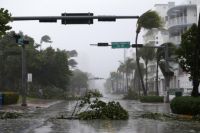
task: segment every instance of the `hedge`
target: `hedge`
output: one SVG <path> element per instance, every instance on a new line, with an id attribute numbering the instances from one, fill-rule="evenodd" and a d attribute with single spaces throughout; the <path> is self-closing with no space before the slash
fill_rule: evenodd
<path id="1" fill-rule="evenodd" d="M 3 105 L 16 104 L 17 103 L 19 98 L 19 94 L 14 92 L 2 92 L 1 95 L 2 93 L 3 101 Z"/>
<path id="2" fill-rule="evenodd" d="M 160 103 L 164 102 L 164 97 L 162 96 L 142 96 L 141 98 L 140 96 L 140 101 L 146 103 Z"/>
<path id="3" fill-rule="evenodd" d="M 130 89 L 129 89 L 127 94 L 125 95 L 124 95 L 123 99 L 130 100 L 138 100 L 139 98 L 138 94 L 134 91 Z"/>
<path id="4" fill-rule="evenodd" d="M 171 109 L 173 113 L 177 114 L 192 115 L 200 115 L 200 97 L 182 96 L 184 97 L 177 97 L 172 100 L 170 104 Z"/>

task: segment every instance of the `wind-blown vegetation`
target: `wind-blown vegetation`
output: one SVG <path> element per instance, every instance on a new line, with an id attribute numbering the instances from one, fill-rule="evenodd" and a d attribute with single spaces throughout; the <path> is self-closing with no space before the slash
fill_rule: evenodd
<path id="1" fill-rule="evenodd" d="M 135 43 L 137 47 L 138 41 L 138 37 L 140 32 L 142 28 L 147 29 L 158 28 L 162 27 L 162 22 L 160 17 L 157 12 L 149 10 L 150 11 L 148 11 L 141 15 L 137 22 L 137 27 L 136 32 Z M 145 88 L 142 74 L 142 71 L 140 67 L 139 57 L 138 53 L 138 49 L 136 46 L 136 61 L 138 72 L 140 78 L 141 86 L 142 84 L 143 93 L 146 97 L 147 93 L 147 88 Z"/>
<path id="2" fill-rule="evenodd" d="M 11 29 L 12 28 L 8 25 L 7 25 L 11 19 L 11 15 L 8 11 L 8 10 L 3 9 L 5 8 L 0 8 L 0 38 L 7 33 L 5 32 Z"/>
<path id="3" fill-rule="evenodd" d="M 180 46 L 177 51 L 179 64 L 180 64 L 181 68 L 190 75 L 190 80 L 192 80 L 193 84 L 193 89 L 191 95 L 194 96 L 200 96 L 199 90 L 200 76 L 200 51 L 200 19 L 199 22 L 198 26 L 195 24 L 193 24 L 191 28 L 182 35 L 182 38 Z"/>
<path id="4" fill-rule="evenodd" d="M 83 78 L 81 79 L 74 78 L 78 70 L 71 71 L 73 70 L 71 69 L 76 67 L 77 63 L 74 59 L 69 64 L 69 60 L 73 57 L 77 56 L 79 54 L 74 50 L 70 51 L 55 49 L 51 47 L 47 47 L 46 49 L 42 49 L 38 50 L 40 46 L 39 44 L 35 43 L 34 39 L 29 36 L 22 33 L 18 33 L 30 43 L 25 46 L 26 53 L 27 73 L 32 73 L 33 77 L 33 81 L 29 85 L 29 90 L 28 95 L 33 97 L 48 98 L 65 98 L 67 90 L 76 90 L 73 88 L 76 88 L 73 83 L 79 86 L 79 89 L 83 88 L 87 88 L 87 80 L 88 82 L 87 74 L 79 70 L 79 73 L 84 73 L 85 77 L 81 75 L 77 75 L 77 77 Z M 20 92 L 21 84 L 21 46 L 16 43 L 14 36 L 15 32 L 11 31 L 2 37 L 0 41 L 0 85 L 1 91 L 11 91 Z M 52 42 L 49 36 L 47 39 L 43 38 L 43 42 L 47 41 Z"/>
<path id="5" fill-rule="evenodd" d="M 119 120 L 125 120 L 129 118 L 128 113 L 119 103 L 119 102 L 112 101 L 107 103 L 101 100 L 100 100 L 96 97 L 96 93 L 90 91 L 80 100 L 82 101 L 77 101 L 77 103 L 72 114 L 72 119 L 75 115 L 75 117 L 79 117 L 77 118 L 83 120 L 102 119 Z M 93 96 L 93 100 L 92 98 Z M 97 98 L 94 98 L 95 97 Z M 85 111 L 82 111 L 83 110 Z"/>

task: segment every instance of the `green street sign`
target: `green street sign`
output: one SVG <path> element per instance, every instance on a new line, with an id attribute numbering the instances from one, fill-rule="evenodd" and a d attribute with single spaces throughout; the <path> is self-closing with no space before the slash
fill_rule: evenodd
<path id="1" fill-rule="evenodd" d="M 130 48 L 130 42 L 111 42 L 111 45 L 113 49 L 118 48 Z"/>

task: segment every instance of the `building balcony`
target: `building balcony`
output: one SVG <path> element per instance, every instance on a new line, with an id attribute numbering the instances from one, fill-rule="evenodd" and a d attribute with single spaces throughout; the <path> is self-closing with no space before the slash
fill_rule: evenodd
<path id="1" fill-rule="evenodd" d="M 175 26 L 186 25 L 187 23 L 187 16 L 182 16 L 184 17 L 179 17 L 173 18 L 168 20 L 168 24 L 167 25 L 168 29 Z"/>
<path id="2" fill-rule="evenodd" d="M 187 16 L 187 10 L 190 9 L 197 10 L 197 5 L 195 4 L 188 4 L 186 5 L 181 5 L 175 6 L 171 8 L 167 11 L 167 15 L 171 18 L 171 17 L 182 16 Z"/>
<path id="3" fill-rule="evenodd" d="M 170 29 L 174 27 L 180 27 L 178 28 L 184 27 L 188 25 L 190 25 L 194 23 L 197 23 L 197 5 L 191 4 L 189 5 L 181 5 L 170 8 L 167 13 L 168 20 L 167 25 L 168 29 Z"/>

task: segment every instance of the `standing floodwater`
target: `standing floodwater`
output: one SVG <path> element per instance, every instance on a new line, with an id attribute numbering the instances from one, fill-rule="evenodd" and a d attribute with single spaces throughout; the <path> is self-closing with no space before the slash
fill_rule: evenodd
<path id="1" fill-rule="evenodd" d="M 141 103 L 137 101 L 131 100 L 119 100 L 119 97 L 117 96 L 110 98 L 111 96 L 104 97 L 103 100 L 108 101 L 113 101 L 111 100 L 119 101 L 122 106 L 129 112 L 129 120 L 75 120 L 57 119 L 53 119 L 61 113 L 65 112 L 70 115 L 75 105 L 76 101 L 64 101 L 56 104 L 44 109 L 39 109 L 30 115 L 28 114 L 25 118 L 21 118 L 13 120 L 0 120 L 0 132 L 3 133 L 200 133 L 200 124 L 193 122 L 167 121 L 154 120 L 137 117 L 146 112 L 163 112 L 165 113 L 170 112 L 169 104 L 147 104 Z"/>

